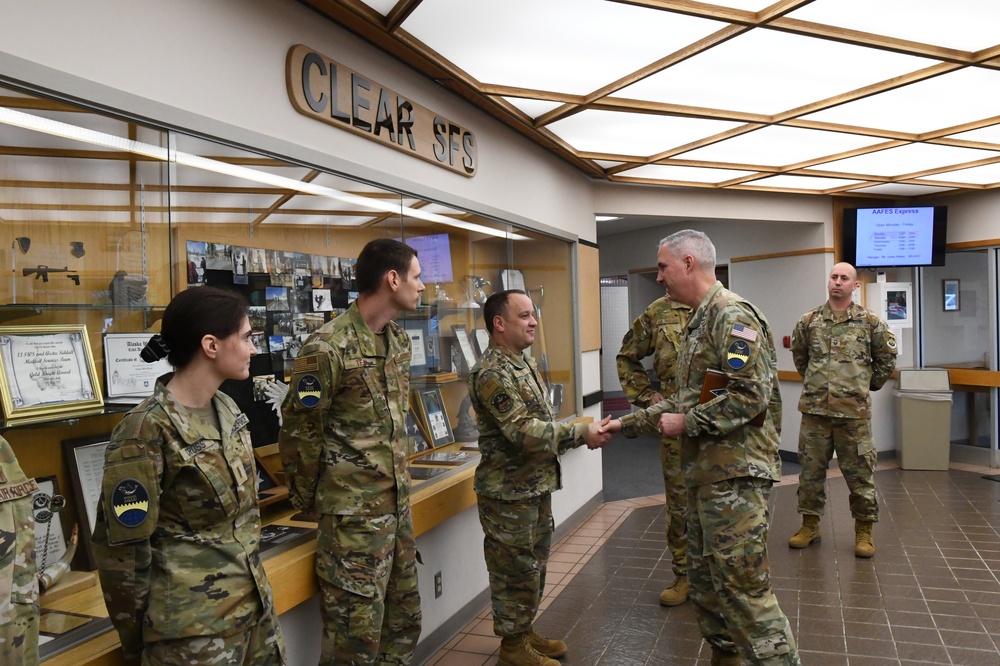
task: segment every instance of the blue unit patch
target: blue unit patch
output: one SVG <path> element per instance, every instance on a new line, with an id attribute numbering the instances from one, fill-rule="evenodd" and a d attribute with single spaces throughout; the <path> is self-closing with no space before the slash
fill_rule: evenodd
<path id="1" fill-rule="evenodd" d="M 112 493 L 111 502 L 114 515 L 121 524 L 127 527 L 136 527 L 142 524 L 148 515 L 149 497 L 148 491 L 142 483 L 135 479 L 127 478 L 118 482 Z"/>
<path id="2" fill-rule="evenodd" d="M 740 369 L 746 365 L 749 360 L 750 354 L 750 349 L 748 343 L 742 340 L 735 340 L 729 347 L 727 351 L 726 358 L 727 363 L 730 368 L 736 370 Z"/>
<path id="3" fill-rule="evenodd" d="M 319 380 L 315 375 L 309 374 L 305 374 L 300 377 L 296 385 L 296 397 L 303 406 L 310 409 L 315 407 L 319 404 L 322 397 L 322 386 Z"/>

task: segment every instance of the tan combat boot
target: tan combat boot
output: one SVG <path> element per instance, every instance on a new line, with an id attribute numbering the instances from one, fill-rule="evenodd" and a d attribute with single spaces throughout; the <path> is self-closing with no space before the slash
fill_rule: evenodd
<path id="1" fill-rule="evenodd" d="M 562 666 L 559 662 L 542 655 L 531 647 L 527 633 L 522 633 L 514 636 L 502 638 L 499 654 L 499 663 L 505 666 Z"/>
<path id="2" fill-rule="evenodd" d="M 819 530 L 819 516 L 807 514 L 803 514 L 803 522 L 802 526 L 790 539 L 788 543 L 789 547 L 797 549 L 802 549 L 807 547 L 814 542 L 818 542 L 822 539 Z"/>
<path id="3" fill-rule="evenodd" d="M 731 652 L 725 651 L 713 645 L 712 649 L 711 666 L 741 666 L 742 662 L 741 655 L 737 652 Z"/>
<path id="4" fill-rule="evenodd" d="M 537 652 L 545 657 L 556 658 L 564 656 L 568 651 L 568 646 L 564 641 L 544 638 L 535 631 L 533 627 L 528 631 L 528 640 L 531 647 Z"/>
<path id="5" fill-rule="evenodd" d="M 663 606 L 671 607 L 683 604 L 688 599 L 688 582 L 686 576 L 678 576 L 672 586 L 663 590 L 659 596 L 659 603 Z"/>
<path id="6" fill-rule="evenodd" d="M 871 558 L 875 553 L 875 548 L 872 535 L 873 522 L 868 521 L 855 521 L 856 542 L 855 549 L 855 556 L 859 558 Z"/>

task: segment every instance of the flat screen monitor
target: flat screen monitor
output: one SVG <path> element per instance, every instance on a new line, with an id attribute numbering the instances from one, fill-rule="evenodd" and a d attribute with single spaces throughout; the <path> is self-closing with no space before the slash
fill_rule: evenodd
<path id="1" fill-rule="evenodd" d="M 843 260 L 859 268 L 934 266 L 945 265 L 947 221 L 947 206 L 912 206 L 908 207 L 874 208 L 852 208 L 844 210 L 842 242 Z"/>
<path id="2" fill-rule="evenodd" d="M 442 233 L 433 235 L 406 238 L 402 241 L 417 252 L 420 265 L 422 271 L 421 278 L 422 282 L 429 284 L 449 283 L 454 281 L 450 248 L 449 234 Z"/>

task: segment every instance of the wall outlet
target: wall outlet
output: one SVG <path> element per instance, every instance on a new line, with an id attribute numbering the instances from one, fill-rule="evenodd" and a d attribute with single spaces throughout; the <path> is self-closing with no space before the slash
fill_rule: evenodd
<path id="1" fill-rule="evenodd" d="M 434 576 L 434 594 L 435 598 L 440 598 L 443 592 L 442 576 L 442 572 L 438 571 Z"/>

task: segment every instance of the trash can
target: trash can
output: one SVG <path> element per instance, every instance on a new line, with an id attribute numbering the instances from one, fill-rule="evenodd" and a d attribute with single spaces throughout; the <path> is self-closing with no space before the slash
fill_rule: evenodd
<path id="1" fill-rule="evenodd" d="M 948 370 L 928 368 L 924 369 L 900 369 L 898 375 L 896 422 L 897 450 L 901 470 L 947 470 L 950 456 L 951 408 L 952 395 Z"/>

